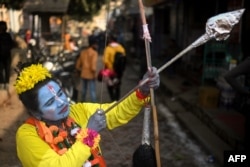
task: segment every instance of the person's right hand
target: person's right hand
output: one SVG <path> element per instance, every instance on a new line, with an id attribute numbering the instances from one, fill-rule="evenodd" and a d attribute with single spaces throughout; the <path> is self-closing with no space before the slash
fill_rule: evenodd
<path id="1" fill-rule="evenodd" d="M 148 78 L 150 79 L 143 85 L 139 87 L 140 92 L 144 95 L 148 95 L 150 92 L 150 88 L 157 89 L 159 87 L 160 83 L 160 77 L 158 73 L 157 72 L 157 68 L 153 67 L 151 68 L 144 74 L 143 79 L 144 80 Z"/>
<path id="2" fill-rule="evenodd" d="M 99 109 L 90 117 L 90 118 L 87 125 L 87 128 L 94 130 L 97 132 L 99 132 L 103 129 L 106 128 L 106 116 L 103 110 Z"/>

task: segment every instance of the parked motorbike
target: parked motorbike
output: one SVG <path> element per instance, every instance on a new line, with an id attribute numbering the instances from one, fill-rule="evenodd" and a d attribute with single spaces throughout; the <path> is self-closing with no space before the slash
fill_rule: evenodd
<path id="1" fill-rule="evenodd" d="M 73 53 L 65 51 L 61 51 L 56 55 L 50 55 L 46 56 L 46 57 L 43 63 L 42 63 L 44 67 L 48 69 L 53 75 L 61 85 L 66 94 L 68 95 L 69 101 L 72 101 L 73 95 L 74 97 L 75 84 L 75 80 L 76 80 L 74 75 L 75 69 L 75 63 L 77 56 L 78 53 Z"/>
<path id="2" fill-rule="evenodd" d="M 40 40 L 40 43 L 38 44 L 36 39 L 33 38 L 29 40 L 28 45 L 27 51 L 26 54 L 26 62 L 37 63 L 41 62 L 40 61 L 40 60 L 44 60 L 44 56 L 45 58 L 47 54 L 48 56 L 49 50 Z"/>

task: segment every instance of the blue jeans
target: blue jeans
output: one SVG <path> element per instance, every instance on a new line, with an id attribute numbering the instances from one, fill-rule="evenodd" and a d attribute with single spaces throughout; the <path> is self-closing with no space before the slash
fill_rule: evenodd
<path id="1" fill-rule="evenodd" d="M 82 101 L 86 101 L 87 89 L 89 84 L 90 90 L 91 102 L 95 102 L 97 101 L 96 92 L 96 86 L 95 79 L 82 79 Z"/>

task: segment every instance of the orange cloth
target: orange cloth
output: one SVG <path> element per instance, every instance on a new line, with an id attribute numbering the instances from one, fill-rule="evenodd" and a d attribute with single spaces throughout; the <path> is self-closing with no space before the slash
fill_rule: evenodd
<path id="1" fill-rule="evenodd" d="M 81 75 L 80 73 L 81 78 L 86 79 L 95 79 L 97 75 L 96 73 L 97 65 L 97 61 L 98 55 L 97 51 L 92 48 L 93 47 L 89 47 L 86 49 L 81 51 L 80 56 L 77 61 L 76 64 L 76 69 L 80 71 L 81 71 Z"/>
<path id="2" fill-rule="evenodd" d="M 72 49 L 70 45 L 70 38 L 71 38 L 70 34 L 66 33 L 64 36 L 64 49 L 67 50 L 72 51 Z"/>

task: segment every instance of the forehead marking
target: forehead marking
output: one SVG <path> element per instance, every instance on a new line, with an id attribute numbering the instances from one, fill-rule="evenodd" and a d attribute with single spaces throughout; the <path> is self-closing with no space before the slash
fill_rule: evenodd
<path id="1" fill-rule="evenodd" d="M 56 95 L 56 93 L 52 85 L 48 84 L 47 86 L 50 92 L 54 95 Z"/>
<path id="2" fill-rule="evenodd" d="M 56 92 L 53 86 L 49 84 L 47 86 L 50 92 L 55 96 L 56 100 L 57 100 L 62 103 L 63 103 L 62 99 L 61 99 L 58 97 Z"/>

